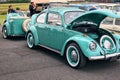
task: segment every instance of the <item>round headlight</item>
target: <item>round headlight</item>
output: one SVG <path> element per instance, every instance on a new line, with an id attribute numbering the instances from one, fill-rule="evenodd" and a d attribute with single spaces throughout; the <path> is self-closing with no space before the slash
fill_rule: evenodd
<path id="1" fill-rule="evenodd" d="M 97 44 L 96 43 L 92 41 L 89 45 L 90 50 L 95 50 L 97 48 Z"/>

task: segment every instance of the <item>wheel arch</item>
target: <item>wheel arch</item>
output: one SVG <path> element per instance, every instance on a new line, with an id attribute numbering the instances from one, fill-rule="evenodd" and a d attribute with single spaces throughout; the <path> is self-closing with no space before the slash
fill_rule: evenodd
<path id="1" fill-rule="evenodd" d="M 68 45 L 72 43 L 74 43 L 78 45 L 83 55 L 84 55 L 83 51 L 81 50 L 81 46 L 79 44 L 76 40 L 68 40 L 65 44 L 62 50 L 61 55 L 62 56 L 66 55 L 65 54 L 65 50 L 66 51 Z"/>
<path id="2" fill-rule="evenodd" d="M 89 45 L 91 41 L 92 43 L 93 39 L 90 38 L 86 36 L 86 37 L 78 35 L 75 36 L 71 37 L 68 39 L 67 39 L 62 48 L 61 52 L 61 56 L 64 56 L 67 45 L 73 42 L 77 44 L 79 47 L 82 53 L 85 57 L 89 57 L 90 56 L 88 50 L 89 52 Z"/>
<path id="3" fill-rule="evenodd" d="M 64 52 L 65 54 L 66 49 L 69 44 L 74 43 L 78 45 L 78 43 L 76 41 L 72 40 L 71 40 L 67 42 L 65 46 Z"/>
<path id="4" fill-rule="evenodd" d="M 35 42 L 35 45 L 38 45 L 39 44 L 39 40 L 36 28 L 33 26 L 31 27 L 30 28 L 27 32 L 26 35 L 29 33 L 31 32 L 33 34 Z M 26 37 L 27 37 L 28 36 L 26 36 Z"/>
<path id="5" fill-rule="evenodd" d="M 2 30 L 3 33 L 3 28 L 7 26 L 3 25 Z"/>

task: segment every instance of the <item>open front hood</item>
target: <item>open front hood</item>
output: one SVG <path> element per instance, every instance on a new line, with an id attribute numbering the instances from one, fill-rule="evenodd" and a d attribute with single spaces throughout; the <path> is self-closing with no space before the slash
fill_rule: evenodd
<path id="1" fill-rule="evenodd" d="M 86 22 L 87 22 L 97 25 L 98 28 L 102 20 L 106 18 L 107 17 L 116 18 L 120 18 L 120 14 L 117 14 L 116 12 L 109 10 L 101 9 L 99 10 L 95 10 L 87 12 L 75 19 L 70 23 L 68 28 L 73 28 L 71 27 L 79 25 Z"/>

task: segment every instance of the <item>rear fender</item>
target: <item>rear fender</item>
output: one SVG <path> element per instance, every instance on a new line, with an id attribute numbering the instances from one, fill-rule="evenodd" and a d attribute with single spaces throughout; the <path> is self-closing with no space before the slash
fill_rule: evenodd
<path id="1" fill-rule="evenodd" d="M 9 23 L 10 22 L 5 22 L 2 28 L 2 32 L 3 31 L 3 27 L 6 27 L 7 29 L 7 34 L 8 36 L 11 35 L 11 27 Z"/>

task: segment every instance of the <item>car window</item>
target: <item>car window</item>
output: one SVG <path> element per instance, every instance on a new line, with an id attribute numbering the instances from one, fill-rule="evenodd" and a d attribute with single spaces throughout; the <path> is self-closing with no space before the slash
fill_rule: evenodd
<path id="1" fill-rule="evenodd" d="M 48 16 L 47 24 L 54 25 L 62 26 L 60 25 L 62 25 L 61 16 L 58 14 L 53 13 L 49 13 Z"/>
<path id="2" fill-rule="evenodd" d="M 120 6 L 116 6 L 115 5 L 114 10 L 119 12 L 120 10 Z"/>
<path id="3" fill-rule="evenodd" d="M 44 23 L 45 22 L 46 14 L 47 13 L 44 13 L 40 14 L 37 18 L 37 23 Z"/>
<path id="4" fill-rule="evenodd" d="M 106 6 L 106 9 L 113 10 L 113 6 Z"/>
<path id="5" fill-rule="evenodd" d="M 108 17 L 103 20 L 103 24 L 112 24 L 113 26 L 113 23 L 114 19 L 109 17 Z"/>
<path id="6" fill-rule="evenodd" d="M 65 23 L 68 24 L 76 18 L 84 13 L 83 11 L 69 11 L 64 14 Z"/>
<path id="7" fill-rule="evenodd" d="M 120 27 L 120 18 L 116 18 L 118 19 L 115 19 L 115 25 L 119 25 Z"/>
<path id="8" fill-rule="evenodd" d="M 80 9 L 85 10 L 85 7 L 81 7 L 83 6 L 79 7 Z"/>

